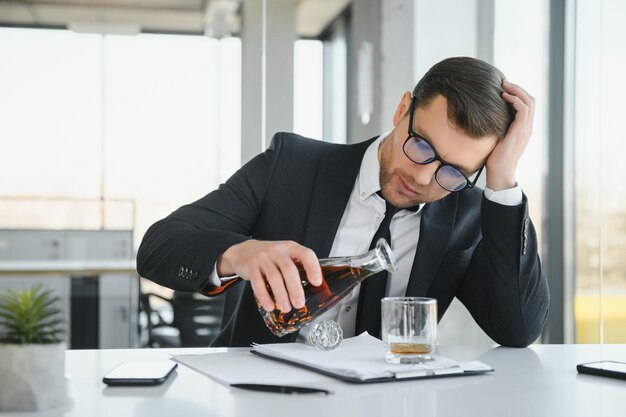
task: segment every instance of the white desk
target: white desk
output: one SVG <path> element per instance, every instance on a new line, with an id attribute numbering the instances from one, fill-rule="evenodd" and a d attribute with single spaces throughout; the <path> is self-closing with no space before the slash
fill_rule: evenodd
<path id="1" fill-rule="evenodd" d="M 458 347 L 441 347 L 439 353 L 460 360 L 479 359 L 495 367 L 496 371 L 488 375 L 375 384 L 355 385 L 328 379 L 328 388 L 335 392 L 333 396 L 313 395 L 292 395 L 244 391 L 220 385 L 207 377 L 181 365 L 171 379 L 159 387 L 110 388 L 101 383 L 102 375 L 124 360 L 148 360 L 168 357 L 168 353 L 192 353 L 223 352 L 227 349 L 183 349 L 67 351 L 67 372 L 71 377 L 70 387 L 72 402 L 63 409 L 41 413 L 8 413 L 0 415 L 35 416 L 120 417 L 129 416 L 146 417 L 185 416 L 306 417 L 432 416 L 478 416 L 482 417 L 547 416 L 626 416 L 626 381 L 577 374 L 575 367 L 578 363 L 607 359 L 626 361 L 626 345 L 539 345 L 526 349 Z"/>

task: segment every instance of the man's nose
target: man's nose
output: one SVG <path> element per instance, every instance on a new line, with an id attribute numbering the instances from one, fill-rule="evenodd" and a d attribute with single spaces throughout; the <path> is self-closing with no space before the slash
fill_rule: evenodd
<path id="1" fill-rule="evenodd" d="M 434 178 L 436 172 L 440 164 L 440 161 L 432 161 L 434 162 L 424 165 L 418 165 L 414 171 L 412 176 L 414 181 L 419 185 L 428 185 Z"/>

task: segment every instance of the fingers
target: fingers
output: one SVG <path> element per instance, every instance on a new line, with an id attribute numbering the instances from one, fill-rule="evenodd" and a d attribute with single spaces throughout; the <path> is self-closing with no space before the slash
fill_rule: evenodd
<path id="1" fill-rule="evenodd" d="M 501 97 L 514 108 L 516 112 L 514 118 L 505 135 L 496 145 L 487 159 L 487 187 L 496 190 L 503 190 L 513 187 L 515 183 L 515 171 L 518 163 L 531 137 L 535 103 L 533 97 L 520 87 L 507 81 L 502 81 L 502 87 L 504 91 Z"/>
<path id="2" fill-rule="evenodd" d="M 503 80 L 502 86 L 505 91 L 502 95 L 503 99 L 508 102 L 511 103 L 515 110 L 519 113 L 521 112 L 520 116 L 528 116 L 528 120 L 531 122 L 534 117 L 535 101 L 534 97 L 533 97 L 521 87 L 506 80 Z"/>
<path id="3" fill-rule="evenodd" d="M 322 285 L 322 275 L 320 266 L 319 261 L 317 257 L 313 251 L 307 248 L 300 246 L 301 249 L 298 258 L 304 269 L 308 280 L 312 285 L 317 286 Z"/>
<path id="4" fill-rule="evenodd" d="M 306 275 L 307 280 L 314 286 L 319 286 L 322 282 L 322 276 L 319 262 L 316 255 L 312 250 L 293 242 L 286 242 L 289 246 L 289 259 L 283 258 L 279 266 L 281 270 L 291 303 L 295 308 L 302 308 L 305 303 L 305 296 L 301 280 L 302 278 L 293 260 L 297 260 L 300 264 Z"/>
<path id="5" fill-rule="evenodd" d="M 252 287 L 254 294 L 258 301 L 263 307 L 267 311 L 273 311 L 275 308 L 275 303 L 268 291 L 265 280 L 261 272 L 259 270 L 258 272 L 250 275 L 246 278 L 250 283 Z"/>
<path id="6" fill-rule="evenodd" d="M 528 105 L 518 96 L 515 96 L 506 92 L 502 92 L 502 96 L 504 100 L 512 104 L 515 110 L 519 113 L 525 114 L 529 114 L 530 110 Z"/>
<path id="7" fill-rule="evenodd" d="M 282 275 L 284 277 L 284 281 L 290 302 L 295 308 L 299 309 L 303 307 L 305 303 L 305 299 L 303 287 L 302 287 L 300 274 L 297 267 L 291 259 L 282 259 L 278 265 Z M 296 279 L 292 278 L 296 276 Z"/>
<path id="8" fill-rule="evenodd" d="M 506 93 L 510 95 L 517 96 L 529 107 L 534 106 L 535 99 L 527 92 L 521 87 L 506 80 L 503 80 L 502 86 Z"/>
<path id="9" fill-rule="evenodd" d="M 285 279 L 283 273 L 269 257 L 261 255 L 259 260 L 250 268 L 251 272 L 248 273 L 249 279 L 255 295 L 257 299 L 266 311 L 271 311 L 278 309 L 285 313 L 289 312 L 292 308 L 291 298 L 287 291 L 286 281 L 293 281 L 292 277 Z M 302 293 L 302 287 L 300 284 L 300 290 Z M 298 278 L 297 283 L 301 283 Z"/>
<path id="10" fill-rule="evenodd" d="M 316 286 L 321 284 L 322 276 L 318 259 L 313 251 L 294 242 L 288 241 L 256 241 L 250 240 L 234 246 L 224 253 L 225 263 L 233 268 L 236 274 L 250 282 L 257 300 L 266 310 L 271 311 L 278 309 L 285 313 L 290 311 L 294 307 L 299 309 L 305 306 L 305 295 L 301 280 L 301 276 L 297 263 L 301 264 L 311 284 Z"/>
<path id="11" fill-rule="evenodd" d="M 289 312 L 292 308 L 292 307 L 283 276 L 281 272 L 272 261 L 268 259 L 266 263 L 262 267 L 263 274 L 267 283 L 270 287 L 277 307 L 284 313 Z"/>

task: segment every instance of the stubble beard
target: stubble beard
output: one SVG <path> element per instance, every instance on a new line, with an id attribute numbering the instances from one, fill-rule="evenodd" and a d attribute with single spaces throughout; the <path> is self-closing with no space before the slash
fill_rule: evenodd
<path id="1" fill-rule="evenodd" d="M 392 180 L 394 176 L 398 176 L 410 187 L 414 189 L 421 189 L 410 181 L 411 176 L 403 172 L 398 168 L 392 171 L 390 168 L 392 165 L 392 138 L 388 137 L 381 145 L 380 154 L 380 162 L 379 181 L 383 197 L 394 206 L 401 209 L 416 206 L 420 204 L 433 202 L 443 198 L 449 194 L 442 189 L 443 194 L 432 196 L 426 195 L 425 198 L 406 199 L 406 197 L 393 192 Z"/>

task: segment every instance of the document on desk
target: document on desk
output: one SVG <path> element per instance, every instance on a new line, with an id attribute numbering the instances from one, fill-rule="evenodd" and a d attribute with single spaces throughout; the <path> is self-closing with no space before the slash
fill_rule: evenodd
<path id="1" fill-rule="evenodd" d="M 253 345 L 253 352 L 269 358 L 275 359 L 319 372 L 326 375 L 352 382 L 386 382 L 395 380 L 470 375 L 494 371 L 490 366 L 479 361 L 459 362 L 435 354 L 434 361 L 423 364 L 388 364 L 384 358 L 384 347 L 382 341 L 365 333 L 358 336 L 344 340 L 339 347 L 331 351 L 323 351 L 311 346 L 302 344 L 279 344 Z"/>
<path id="2" fill-rule="evenodd" d="M 175 355 L 174 360 L 210 377 L 218 382 L 226 385 L 239 384 L 268 384 L 268 374 L 272 383 L 281 385 L 322 386 L 330 377 L 352 382 L 385 382 L 409 379 L 470 375 L 492 371 L 490 366 L 478 361 L 468 362 L 457 362 L 450 359 L 437 356 L 435 361 L 425 365 L 393 365 L 385 362 L 382 341 L 363 332 L 360 336 L 345 339 L 337 349 L 330 351 L 322 351 L 312 346 L 299 343 L 253 345 L 252 354 L 248 351 L 203 354 Z"/>
<path id="3" fill-rule="evenodd" d="M 322 387 L 331 379 L 321 374 L 287 364 L 265 359 L 252 354 L 248 351 L 238 351 L 236 352 L 174 355 L 173 360 L 197 371 L 224 385 L 243 384 L 262 384 L 295 385 L 313 387 Z"/>

